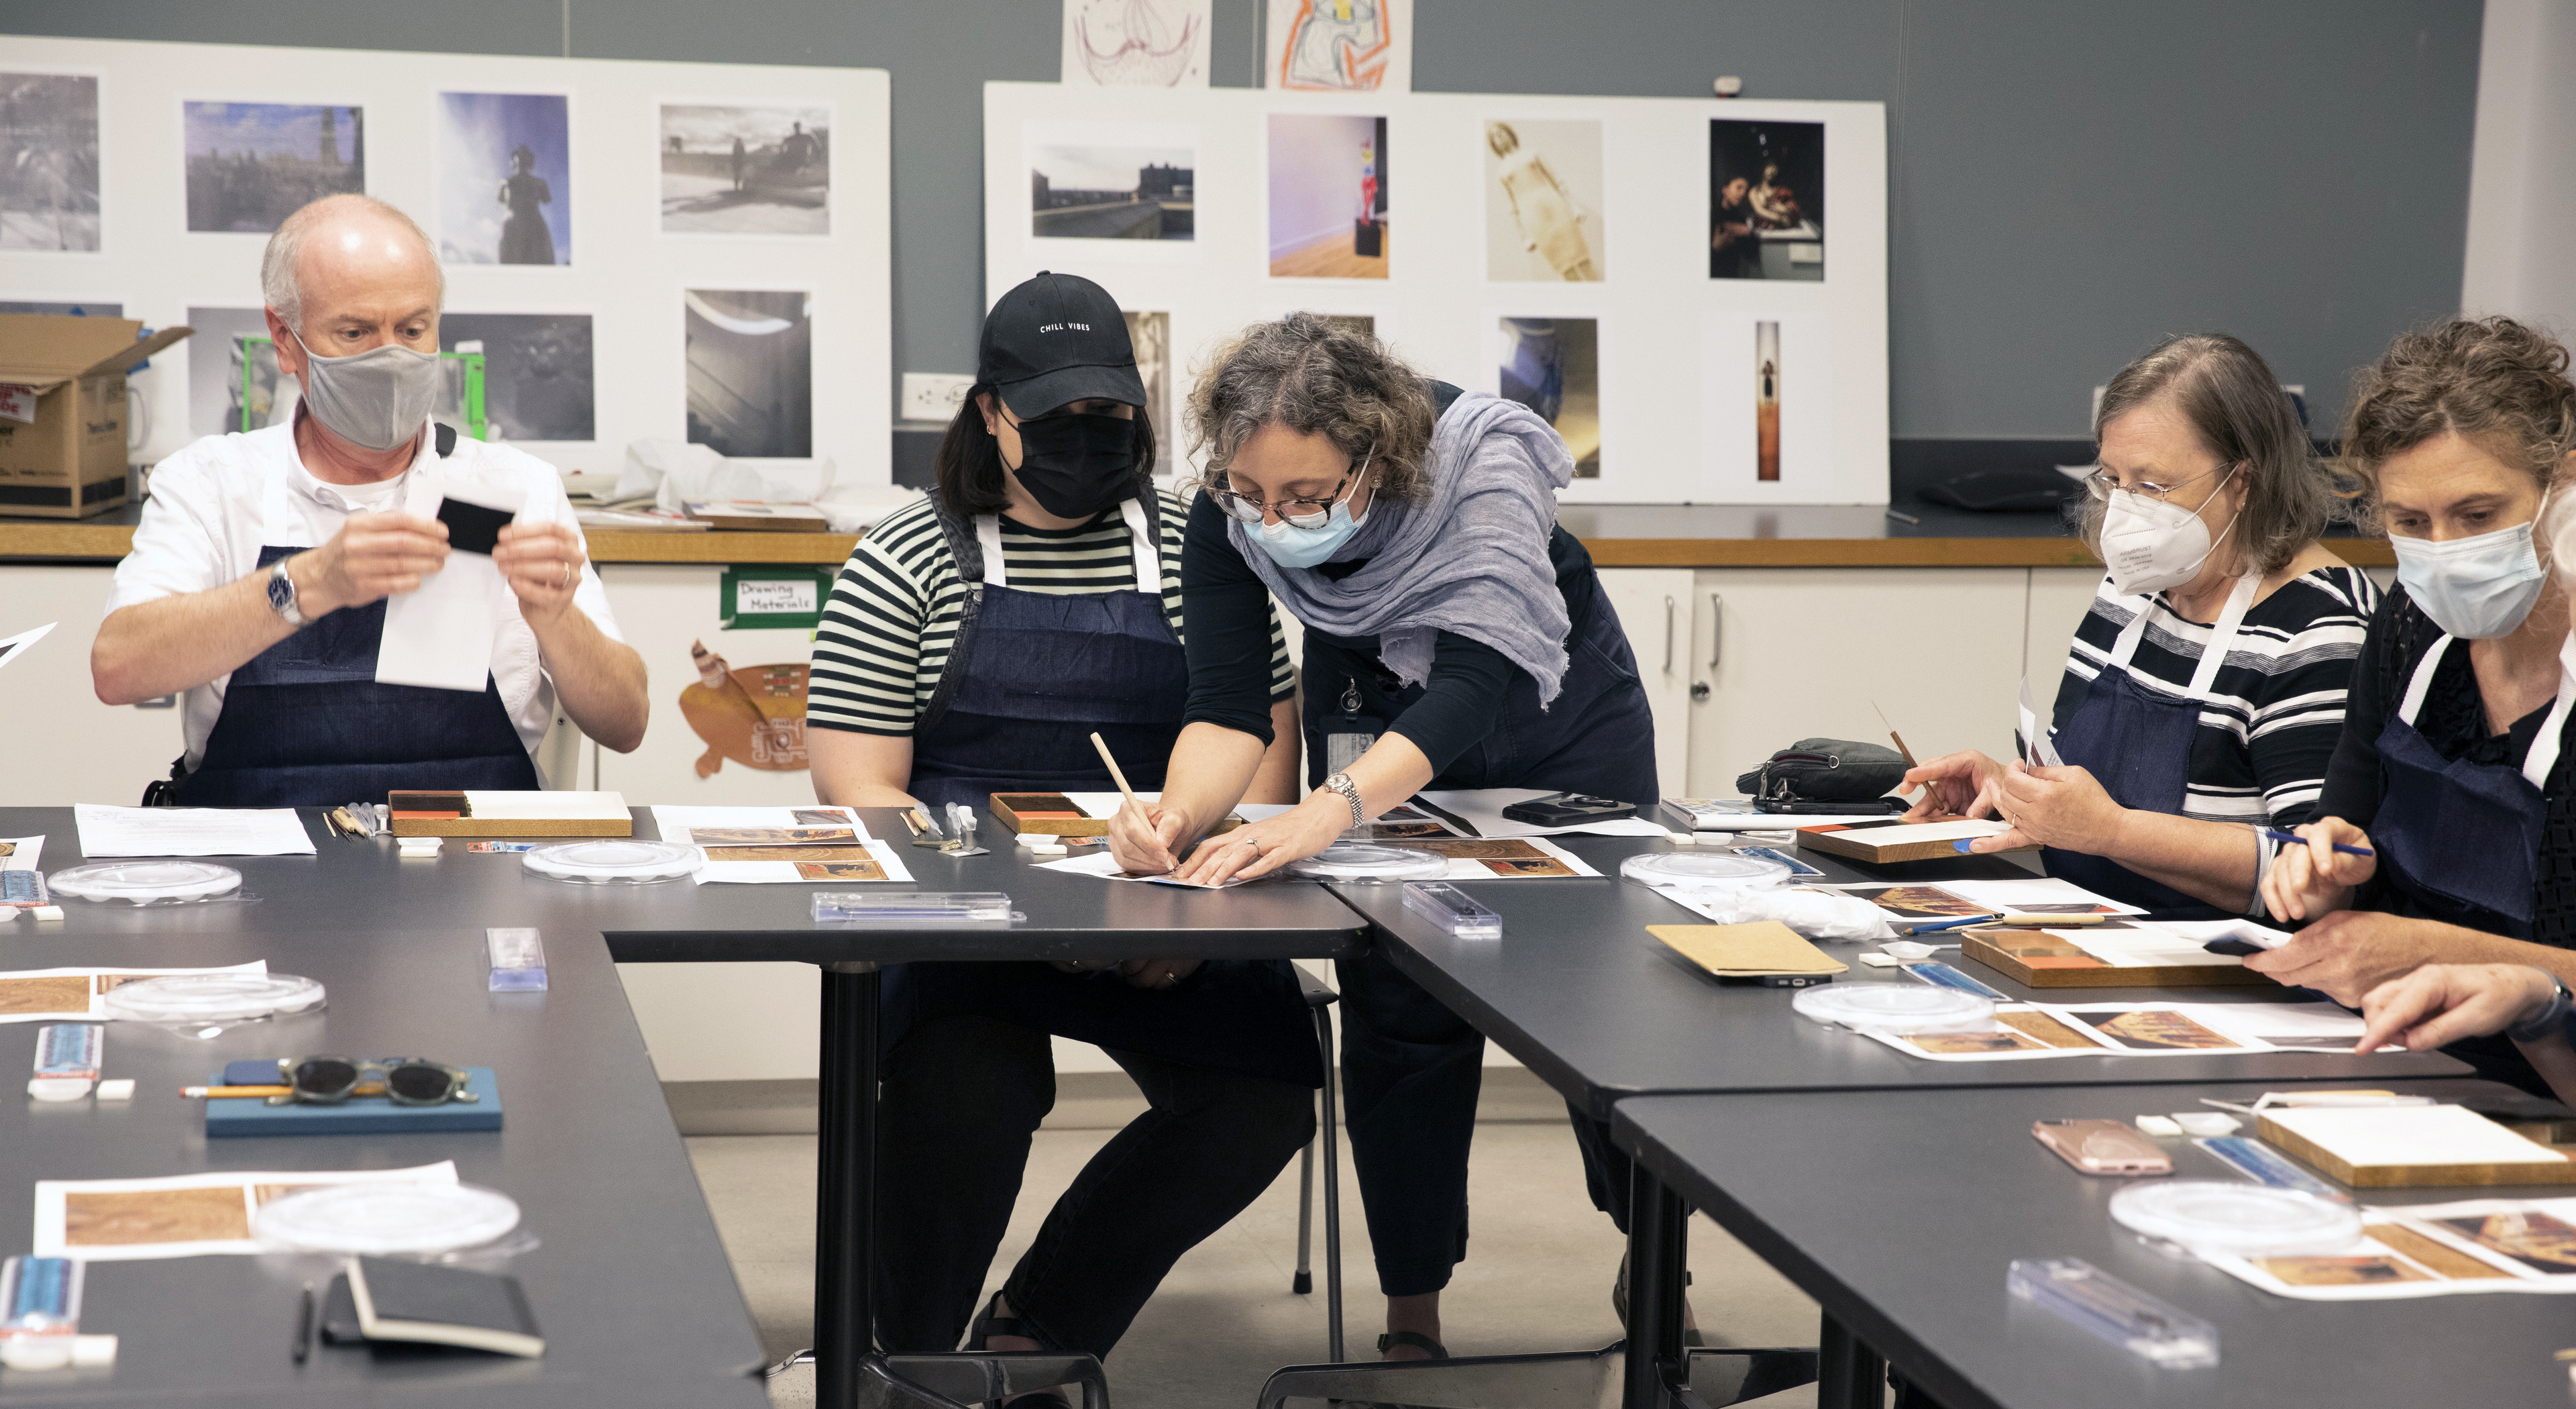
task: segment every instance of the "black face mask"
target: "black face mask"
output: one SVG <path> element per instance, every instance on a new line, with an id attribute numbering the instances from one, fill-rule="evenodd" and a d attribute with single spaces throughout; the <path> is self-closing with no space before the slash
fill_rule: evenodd
<path id="1" fill-rule="evenodd" d="M 1109 415 L 1068 413 L 1019 423 L 1023 459 L 1015 471 L 1022 485 L 1045 511 L 1065 519 L 1087 519 L 1136 492 L 1136 421 Z"/>

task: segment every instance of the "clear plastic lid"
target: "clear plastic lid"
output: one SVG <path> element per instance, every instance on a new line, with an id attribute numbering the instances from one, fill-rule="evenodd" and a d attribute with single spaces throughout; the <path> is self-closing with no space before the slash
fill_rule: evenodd
<path id="1" fill-rule="evenodd" d="M 2302 1192 L 2256 1184 L 2214 1180 L 2158 1180 L 2125 1187 L 2111 1196 L 2108 1206 L 2112 1221 L 2150 1240 L 2198 1252 L 2245 1256 L 2339 1252 L 2362 1236 L 2361 1214 L 2354 1205 Z"/>
<path id="2" fill-rule="evenodd" d="M 509 1196 L 488 1188 L 463 1184 L 354 1183 L 313 1188 L 282 1196 L 262 1205 L 254 1216 L 252 1233 L 259 1242 L 279 1249 L 373 1255 L 441 1253 L 488 1244 L 513 1232 L 520 1220 L 520 1208 Z"/>
<path id="3" fill-rule="evenodd" d="M 1895 1032 L 1981 1031 L 1993 1024 L 1993 1000 L 1958 990 L 1911 983 L 1835 982 L 1797 990 L 1791 1001 L 1793 1009 L 1810 1020 L 1860 1030 Z"/>
<path id="4" fill-rule="evenodd" d="M 604 839 L 555 844 L 523 853 L 523 864 L 528 871 L 551 878 L 579 883 L 601 884 L 658 882 L 689 876 L 699 870 L 703 860 L 698 849 L 676 843 L 638 839 Z"/>
<path id="5" fill-rule="evenodd" d="M 1620 875 L 1649 884 L 1705 887 L 1774 885 L 1788 878 L 1792 868 L 1777 860 L 1722 851 L 1704 852 L 1651 852 L 1632 856 L 1621 862 Z"/>
<path id="6" fill-rule="evenodd" d="M 106 1018 L 177 1023 L 240 1021 L 307 1012 L 323 1007 L 326 996 L 323 984 L 295 975 L 254 973 L 171 974 L 119 983 L 105 993 L 102 1002 Z"/>
<path id="7" fill-rule="evenodd" d="M 1290 875 L 1319 880 L 1378 880 L 1391 881 L 1444 878 L 1448 872 L 1448 858 L 1433 852 L 1360 843 L 1340 843 L 1328 847 L 1313 856 L 1291 863 L 1286 869 Z"/>
<path id="8" fill-rule="evenodd" d="M 243 879 L 234 868 L 203 861 L 182 859 L 103 862 L 79 866 L 50 874 L 49 888 L 62 894 L 90 900 L 147 903 L 157 900 L 179 901 L 209 898 L 238 891 Z"/>
<path id="9" fill-rule="evenodd" d="M 1406 882 L 1404 889 L 1404 900 L 1407 911 L 1427 920 L 1456 937 L 1479 939 L 1501 938 L 1503 922 L 1498 914 L 1446 881 Z"/>
<path id="10" fill-rule="evenodd" d="M 1026 916 L 1014 911 L 1007 892 L 881 892 L 817 891 L 812 896 L 810 912 L 814 921 L 845 923 L 887 928 L 915 928 L 927 926 L 1007 925 Z"/>

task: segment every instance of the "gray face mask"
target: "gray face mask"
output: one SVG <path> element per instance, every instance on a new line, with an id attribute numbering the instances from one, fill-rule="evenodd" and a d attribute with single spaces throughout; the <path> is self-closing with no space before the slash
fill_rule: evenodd
<path id="1" fill-rule="evenodd" d="M 443 383 L 439 357 L 393 343 L 346 357 L 319 357 L 295 335 L 308 363 L 302 399 L 315 417 L 336 435 L 370 451 L 392 451 L 416 437 L 436 403 Z"/>

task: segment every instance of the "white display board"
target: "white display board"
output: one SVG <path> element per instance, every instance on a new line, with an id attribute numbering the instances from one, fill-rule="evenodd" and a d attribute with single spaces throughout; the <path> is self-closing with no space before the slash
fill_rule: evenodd
<path id="1" fill-rule="evenodd" d="M 1888 500 L 1885 122 L 1883 104 L 1391 93 L 1313 95 L 1259 90 L 1150 91 L 989 82 L 985 92 L 986 302 L 1047 268 L 1092 277 L 1159 333 L 1170 404 L 1185 400 L 1190 372 L 1229 332 L 1297 309 L 1359 318 L 1422 371 L 1474 390 L 1518 393 L 1548 415 L 1591 469 L 1561 496 L 1570 503 L 1881 504 Z M 1186 428 L 1158 426 L 1177 455 Z"/>
<path id="2" fill-rule="evenodd" d="M 149 464 L 223 422 L 235 387 L 231 333 L 259 329 L 259 260 L 277 215 L 312 194 L 357 188 L 404 209 L 442 246 L 447 282 L 444 341 L 485 341 L 496 431 L 562 468 L 613 473 L 636 438 L 724 438 L 728 454 L 831 457 L 843 482 L 890 482 L 889 81 L 884 70 L 668 63 L 10 37 L 0 40 L 0 92 L 24 93 L 45 118 L 0 135 L 46 182 L 0 194 L 0 304 L 77 305 L 165 326 L 186 322 L 201 329 L 135 380 L 149 404 L 150 434 L 133 458 Z"/>

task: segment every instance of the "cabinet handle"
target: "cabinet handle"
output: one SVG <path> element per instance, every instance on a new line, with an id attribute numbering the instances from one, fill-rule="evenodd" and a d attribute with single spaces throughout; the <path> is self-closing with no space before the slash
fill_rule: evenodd
<path id="1" fill-rule="evenodd" d="M 1668 595 L 1664 597 L 1665 622 L 1665 637 L 1662 672 L 1668 675 L 1672 671 L 1675 636 L 1675 615 L 1676 603 L 1674 597 Z"/>
<path id="2" fill-rule="evenodd" d="M 1715 592 L 1709 593 L 1712 610 L 1712 643 L 1708 666 L 1713 671 L 1719 667 L 1722 644 L 1723 626 L 1723 611 L 1722 594 Z"/>

